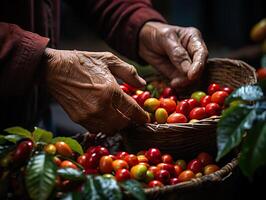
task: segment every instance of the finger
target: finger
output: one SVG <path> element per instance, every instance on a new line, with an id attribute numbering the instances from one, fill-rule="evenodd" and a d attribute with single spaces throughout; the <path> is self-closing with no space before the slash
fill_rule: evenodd
<path id="1" fill-rule="evenodd" d="M 84 55 L 88 58 L 94 57 L 100 61 L 105 63 L 108 67 L 108 68 L 114 76 L 121 79 L 134 87 L 139 88 L 144 86 L 145 84 L 146 86 L 146 81 L 139 76 L 135 68 L 131 65 L 123 61 L 111 53 L 109 52 L 83 52 Z"/>
<path id="2" fill-rule="evenodd" d="M 199 31 L 196 31 L 190 39 L 188 43 L 188 50 L 190 54 L 192 57 L 192 64 L 190 70 L 189 68 L 188 76 L 189 80 L 194 80 L 198 78 L 203 70 L 208 56 L 208 51 L 206 46 L 203 40 Z"/>
<path id="3" fill-rule="evenodd" d="M 154 68 L 156 68 L 159 72 L 160 73 L 166 77 L 170 79 L 172 79 L 177 75 L 181 73 L 180 70 L 175 68 L 171 62 L 167 57 L 163 58 L 163 56 L 160 61 L 160 62 L 155 65 L 154 64 Z"/>
<path id="4" fill-rule="evenodd" d="M 108 66 L 112 74 L 118 78 L 122 79 L 125 82 L 137 88 L 144 87 L 142 86 L 146 85 L 146 81 L 139 76 L 137 72 L 137 71 L 133 65 L 128 64 L 116 57 L 116 58 L 112 63 L 108 63 Z"/>
<path id="5" fill-rule="evenodd" d="M 147 122 L 148 120 L 147 115 L 143 109 L 137 104 L 135 100 L 126 94 L 121 92 L 119 90 L 113 94 L 113 105 L 115 109 L 119 110 L 119 111 L 133 122 L 134 122 L 138 124 L 143 124 Z"/>
<path id="6" fill-rule="evenodd" d="M 170 83 L 171 87 L 175 88 L 177 91 L 181 91 L 185 89 L 187 85 L 188 86 L 190 83 L 190 81 L 186 78 L 188 77 L 179 77 L 172 79 Z"/>
<path id="7" fill-rule="evenodd" d="M 188 73 L 188 79 L 191 80 L 195 80 L 200 77 L 201 74 L 204 69 L 207 57 L 208 56 L 204 53 L 200 51 L 198 51 L 194 54 L 193 58 L 193 62 L 190 69 Z"/>
<path id="8" fill-rule="evenodd" d="M 166 52 L 172 63 L 176 68 L 181 69 L 184 74 L 186 74 L 188 71 L 192 62 L 187 51 L 186 50 L 178 40 L 177 36 L 175 32 L 173 32 L 166 40 L 164 44 L 165 44 L 164 47 Z"/>
<path id="9" fill-rule="evenodd" d="M 183 73 L 179 71 L 181 70 L 175 68 L 169 59 L 164 59 L 166 60 L 162 60 L 161 64 L 159 66 L 155 66 L 158 71 L 162 74 L 167 77 L 171 80 L 171 86 L 176 89 L 179 90 L 178 88 L 181 88 L 187 85 L 188 80 L 186 75 L 182 74 Z"/>

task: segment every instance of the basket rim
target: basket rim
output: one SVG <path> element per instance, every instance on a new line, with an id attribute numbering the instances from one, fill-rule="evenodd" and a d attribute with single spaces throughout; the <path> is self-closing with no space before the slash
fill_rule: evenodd
<path id="1" fill-rule="evenodd" d="M 171 129 L 171 128 L 175 130 L 177 128 L 184 128 L 188 129 L 195 128 L 203 128 L 215 125 L 217 124 L 221 117 L 222 116 L 210 116 L 212 117 L 202 119 L 194 122 L 180 123 L 166 123 L 162 124 L 146 123 L 143 125 L 136 125 L 135 123 L 135 127 L 138 131 L 138 129 L 144 130 L 144 129 L 150 132 L 157 132 L 157 130 L 162 129 Z"/>
<path id="2" fill-rule="evenodd" d="M 257 83 L 257 79 L 256 72 L 255 68 L 254 68 L 250 65 L 244 61 L 238 59 L 224 58 L 215 57 L 211 58 L 208 58 L 208 59 L 205 65 L 212 64 L 216 64 L 222 62 L 224 64 L 235 66 L 237 62 L 237 66 L 241 66 L 240 65 L 245 67 L 246 68 L 252 73 L 253 77 L 253 83 Z M 155 74 L 154 78 L 157 78 L 162 76 L 158 73 L 159 74 Z"/>
<path id="3" fill-rule="evenodd" d="M 210 58 L 207 60 L 207 64 L 216 64 L 220 62 L 223 62 L 223 64 L 233 65 L 235 66 L 237 62 L 239 67 L 239 63 L 243 66 L 244 66 L 253 73 L 254 83 L 258 82 L 257 81 L 256 70 L 252 66 L 245 62 L 241 60 L 236 59 L 224 58 L 218 58 L 214 57 L 216 58 Z"/>
<path id="4" fill-rule="evenodd" d="M 147 195 L 151 195 L 155 193 L 160 194 L 162 194 L 168 192 L 179 191 L 187 189 L 191 189 L 202 186 L 206 183 L 217 183 L 222 181 L 226 179 L 230 176 L 231 176 L 232 172 L 238 165 L 238 161 L 237 157 L 232 159 L 232 160 L 217 171 L 208 175 L 205 175 L 199 178 L 194 178 L 189 181 L 182 182 L 175 185 L 169 185 L 162 187 L 148 188 L 144 189 L 145 194 Z"/>

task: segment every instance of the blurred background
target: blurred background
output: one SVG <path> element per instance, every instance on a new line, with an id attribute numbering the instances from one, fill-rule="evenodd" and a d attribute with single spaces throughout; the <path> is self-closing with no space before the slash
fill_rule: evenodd
<path id="1" fill-rule="evenodd" d="M 250 39 L 250 31 L 253 25 L 266 16 L 266 0 L 169 0 L 165 1 L 157 0 L 153 0 L 154 8 L 160 12 L 168 21 L 171 24 L 182 26 L 194 26 L 200 30 L 207 46 L 209 51 L 209 57 L 224 57 L 244 60 L 251 65 L 256 68 L 260 66 L 261 50 L 261 44 L 256 43 Z M 60 49 L 74 49 L 92 51 L 113 51 L 101 39 L 88 23 L 85 19 L 81 19 L 78 12 L 62 1 L 61 34 Z M 61 133 L 65 135 L 85 131 L 83 128 L 73 123 L 67 116 L 61 107 L 54 103 L 51 106 L 52 120 L 53 124 L 48 125 L 54 132 Z"/>

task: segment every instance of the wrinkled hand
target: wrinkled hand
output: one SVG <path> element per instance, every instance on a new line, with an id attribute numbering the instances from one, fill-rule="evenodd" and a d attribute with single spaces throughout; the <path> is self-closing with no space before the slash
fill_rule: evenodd
<path id="1" fill-rule="evenodd" d="M 203 69 L 208 55 L 208 51 L 199 31 L 197 29 L 190 27 L 187 28 L 183 27 L 173 26 L 157 22 L 147 22 L 143 27 L 140 32 L 139 37 L 139 55 L 147 62 L 153 66 L 164 75 L 171 80 L 171 86 L 179 90 L 183 88 L 191 83 L 199 77 Z"/>
<path id="2" fill-rule="evenodd" d="M 45 52 L 46 61 L 46 74 L 45 78 L 49 91 L 52 95 L 64 109 L 68 114 L 72 120 L 82 125 L 90 131 L 95 133 L 100 132 L 108 134 L 112 133 L 127 126 L 131 120 L 137 123 L 146 123 L 147 117 L 145 113 L 132 98 L 124 93 L 120 88 L 114 77 L 115 76 L 136 87 L 140 87 L 145 85 L 145 81 L 139 77 L 134 67 L 124 62 L 109 52 L 93 52 L 56 50 L 47 48 Z"/>

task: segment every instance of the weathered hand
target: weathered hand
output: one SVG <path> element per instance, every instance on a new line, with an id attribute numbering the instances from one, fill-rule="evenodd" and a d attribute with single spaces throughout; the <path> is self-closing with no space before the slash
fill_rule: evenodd
<path id="1" fill-rule="evenodd" d="M 147 62 L 153 66 L 164 75 L 171 80 L 171 86 L 179 90 L 183 89 L 183 88 L 191 83 L 200 76 L 205 64 L 208 55 L 208 51 L 199 31 L 197 29 L 190 27 L 189 28 L 169 25 L 158 22 L 147 22 L 143 27 L 140 32 L 139 37 L 139 55 Z"/>
<path id="2" fill-rule="evenodd" d="M 138 75 L 134 67 L 124 62 L 109 52 L 95 52 L 75 51 L 56 50 L 47 48 L 45 52 L 46 62 L 46 74 L 45 78 L 48 89 L 52 95 L 64 109 L 68 114 L 72 120 L 82 125 L 90 131 L 95 133 L 100 132 L 108 134 L 112 133 L 128 125 L 132 121 L 138 123 L 145 123 L 147 119 L 145 112 L 132 98 L 124 93 L 120 88 L 114 77 L 115 76 L 136 87 L 140 87 L 145 85 L 145 81 Z"/>

